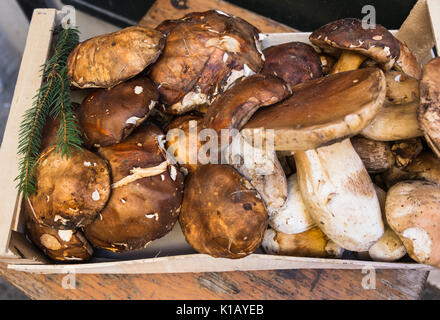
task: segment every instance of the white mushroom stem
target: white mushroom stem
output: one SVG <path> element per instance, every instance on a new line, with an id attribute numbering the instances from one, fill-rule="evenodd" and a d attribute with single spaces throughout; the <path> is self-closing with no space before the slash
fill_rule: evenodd
<path id="1" fill-rule="evenodd" d="M 328 237 L 343 248 L 353 251 L 366 251 L 384 234 L 384 229 L 379 202 L 372 182 L 360 158 L 352 146 L 348 138 L 341 142 L 313 150 L 295 152 L 295 158 L 300 189 L 308 211 L 316 223 Z"/>
<path id="2" fill-rule="evenodd" d="M 146 168 L 133 168 L 130 172 L 131 174 L 127 176 L 115 183 L 113 183 L 111 187 L 114 189 L 120 187 L 124 186 L 139 179 L 145 178 L 146 177 L 155 176 L 160 174 L 167 170 L 168 162 L 169 161 L 165 161 L 158 165 L 158 166 Z"/>

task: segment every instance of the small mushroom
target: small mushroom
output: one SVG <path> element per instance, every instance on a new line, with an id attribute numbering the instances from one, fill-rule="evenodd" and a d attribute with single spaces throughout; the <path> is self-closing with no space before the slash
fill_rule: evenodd
<path id="1" fill-rule="evenodd" d="M 427 142 L 436 155 L 440 158 L 440 58 L 435 58 L 424 66 L 422 78 L 420 82 L 420 92 L 421 102 L 417 111 L 420 125 Z"/>
<path id="2" fill-rule="evenodd" d="M 120 84 L 110 89 L 99 89 L 93 92 L 84 99 L 78 111 L 79 118 L 79 122 L 83 130 L 85 143 L 89 146 L 106 146 L 118 143 L 125 139 L 129 134 L 147 118 L 151 111 L 155 106 L 159 97 L 156 89 L 148 78 L 143 77 L 141 78 L 136 78 Z"/>
<path id="3" fill-rule="evenodd" d="M 108 203 L 95 221 L 84 229 L 86 237 L 94 246 L 117 252 L 139 249 L 145 247 L 150 242 L 163 236 L 171 230 L 178 218 L 181 206 L 183 191 L 183 175 L 176 166 L 168 164 L 160 146 L 164 133 L 155 125 L 146 123 L 135 130 L 129 137 L 119 144 L 99 148 L 98 153 L 110 162 L 113 177 L 112 192 Z"/>
<path id="4" fill-rule="evenodd" d="M 327 237 L 318 227 L 313 227 L 313 228 L 298 234 L 286 234 L 269 228 L 266 230 L 262 246 L 266 253 L 270 254 L 302 257 L 333 258 L 341 258 L 344 250 Z"/>
<path id="5" fill-rule="evenodd" d="M 26 229 L 27 234 L 30 240 L 38 247 L 50 258 L 54 260 L 66 262 L 77 262 L 91 260 L 93 253 L 93 249 L 80 230 L 62 230 L 42 225 L 37 222 L 32 218 L 29 205 L 25 203 Z"/>
<path id="6" fill-rule="evenodd" d="M 302 233 L 314 227 L 315 223 L 308 212 L 306 206 L 303 201 L 298 182 L 297 175 L 293 174 L 287 179 L 288 191 L 287 200 L 283 206 L 277 210 L 275 212 L 269 219 L 269 224 L 275 231 L 286 234 L 295 234 Z"/>
<path id="7" fill-rule="evenodd" d="M 326 52 L 333 54 L 342 52 L 338 61 L 333 68 L 332 73 L 336 73 L 346 71 L 358 69 L 368 56 L 382 64 L 385 70 L 390 70 L 400 55 L 400 43 L 387 29 L 377 23 L 375 28 L 363 28 L 361 19 L 345 18 L 327 24 L 312 33 L 309 38 L 312 43 L 321 48 Z"/>
<path id="8" fill-rule="evenodd" d="M 184 198 L 179 220 L 183 233 L 188 243 L 198 252 L 208 254 L 214 257 L 233 258 L 242 258 L 254 252 L 261 244 L 267 225 L 268 215 L 263 201 L 258 193 L 249 182 L 230 166 L 209 164 L 201 166 L 192 174 L 188 176 L 185 185 Z"/>
<path id="9" fill-rule="evenodd" d="M 73 85 L 80 88 L 110 88 L 137 75 L 158 58 L 164 46 L 165 42 L 164 36 L 158 31 L 139 26 L 133 26 L 108 34 L 101 35 L 79 43 L 69 56 L 67 62 L 67 72 Z"/>
<path id="10" fill-rule="evenodd" d="M 37 188 L 36 193 L 25 199 L 29 206 L 34 219 L 39 223 L 49 227 L 60 229 L 74 229 L 91 223 L 105 206 L 110 195 L 110 174 L 107 162 L 97 155 L 87 150 L 73 149 L 69 157 L 62 157 L 60 153 L 55 151 L 55 145 L 46 149 L 40 156 L 37 162 L 36 173 Z"/>
<path id="11" fill-rule="evenodd" d="M 279 77 L 292 87 L 298 84 L 323 76 L 321 65 L 322 61 L 318 53 L 310 45 L 300 42 L 290 42 L 266 48 L 263 52 L 265 57 L 265 63 L 261 73 L 268 75 L 273 75 Z"/>
<path id="12" fill-rule="evenodd" d="M 236 79 L 258 73 L 263 66 L 264 61 L 257 29 L 247 22 L 239 18 L 213 10 L 203 12 L 196 12 L 190 13 L 177 20 L 168 20 L 161 23 L 156 29 L 167 36 L 165 49 L 158 61 L 151 67 L 150 74 L 151 79 L 157 84 L 161 98 L 165 105 L 167 112 L 178 114 L 184 113 L 203 105 L 210 105 L 218 95 L 232 85 Z"/>
<path id="13" fill-rule="evenodd" d="M 387 193 L 385 210 L 387 219 L 390 226 L 399 236 L 407 250 L 411 258 L 418 262 L 434 266 L 440 268 L 440 233 L 438 232 L 440 223 L 440 186 L 431 182 L 421 181 L 404 181 L 396 184 Z"/>
<path id="14" fill-rule="evenodd" d="M 369 173 L 377 173 L 385 171 L 389 169 L 393 166 L 395 160 L 389 144 L 385 142 L 371 140 L 360 136 L 356 136 L 350 139 L 353 147 L 360 157 L 365 167 Z"/>

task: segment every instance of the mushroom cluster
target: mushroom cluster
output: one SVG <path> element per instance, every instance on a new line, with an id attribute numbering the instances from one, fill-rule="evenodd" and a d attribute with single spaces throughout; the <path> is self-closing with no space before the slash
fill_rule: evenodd
<path id="1" fill-rule="evenodd" d="M 291 42 L 262 49 L 259 31 L 247 21 L 220 11 L 193 12 L 179 19 L 164 21 L 153 30 L 141 27 L 126 28 L 118 32 L 93 38 L 79 44 L 69 56 L 68 71 L 73 86 L 92 89 L 75 110 L 84 141 L 83 151 L 76 150 L 69 158 L 60 157 L 53 145 L 57 119 L 49 121 L 42 141 L 44 146 L 37 168 L 37 192 L 25 201 L 29 238 L 51 258 L 60 261 L 78 261 L 93 258 L 93 247 L 118 252 L 142 249 L 168 233 L 178 222 L 186 240 L 196 251 L 216 257 L 235 259 L 245 257 L 261 247 L 268 254 L 342 259 L 347 251 L 361 259 L 392 261 L 411 258 L 418 262 L 440 267 L 440 57 L 422 67 L 406 46 L 380 24 L 373 29 L 363 29 L 361 20 L 348 18 L 329 23 L 310 34 L 309 43 Z"/>

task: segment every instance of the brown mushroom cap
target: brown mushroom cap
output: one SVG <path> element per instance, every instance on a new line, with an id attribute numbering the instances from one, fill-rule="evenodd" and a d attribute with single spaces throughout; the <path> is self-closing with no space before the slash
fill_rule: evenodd
<path id="1" fill-rule="evenodd" d="M 29 203 L 28 205 L 25 201 L 26 227 L 27 234 L 32 242 L 44 252 L 50 259 L 67 262 L 73 262 L 86 261 L 91 259 L 93 254 L 93 250 L 91 246 L 85 238 L 81 231 L 77 230 L 60 230 L 37 223 L 31 216 Z"/>
<path id="2" fill-rule="evenodd" d="M 241 258 L 255 251 L 261 244 L 268 221 L 268 216 L 265 206 L 258 193 L 245 178 L 240 175 L 234 168 L 226 165 L 210 165 L 202 165 L 192 174 L 188 176 L 185 186 L 184 197 L 179 221 L 187 242 L 196 250 L 201 253 L 205 253 L 215 257 L 234 258 Z"/>
<path id="3" fill-rule="evenodd" d="M 85 143 L 89 146 L 106 146 L 120 142 L 124 139 L 139 125 L 146 119 L 158 100 L 159 96 L 156 89 L 148 78 L 140 77 L 120 84 L 110 89 L 99 89 L 93 92 L 84 99 L 78 111 L 79 122 L 83 130 Z"/>
<path id="4" fill-rule="evenodd" d="M 68 74 L 72 84 L 80 88 L 109 88 L 135 76 L 141 72 L 158 58 L 165 44 L 164 36 L 158 31 L 139 26 L 133 26 L 108 34 L 101 35 L 79 43 L 69 56 L 67 62 Z"/>
<path id="5" fill-rule="evenodd" d="M 96 154 L 86 150 L 73 149 L 69 158 L 61 156 L 60 152 L 55 152 L 55 147 L 50 147 L 40 156 L 36 170 L 37 192 L 28 198 L 34 219 L 44 225 L 60 229 L 73 229 L 87 225 L 93 221 L 106 204 L 110 194 L 110 174 L 107 162 Z"/>
<path id="6" fill-rule="evenodd" d="M 290 93 L 290 89 L 282 79 L 269 75 L 256 74 L 237 82 L 234 86 L 226 91 L 221 95 L 216 100 L 210 107 L 205 115 L 202 123 L 204 128 L 209 128 L 213 129 L 220 135 L 222 129 L 241 129 L 247 122 L 252 115 L 261 107 L 274 104 L 286 98 Z"/>
<path id="7" fill-rule="evenodd" d="M 150 77 L 158 86 L 162 101 L 167 105 L 168 112 L 181 114 L 204 104 L 210 104 L 217 95 L 239 77 L 249 75 L 260 71 L 263 65 L 263 56 L 260 48 L 261 44 L 259 40 L 257 29 L 242 19 L 212 10 L 211 11 L 190 13 L 180 19 L 162 22 L 156 29 L 167 35 L 165 50 L 159 59 L 151 68 Z"/>
<path id="8" fill-rule="evenodd" d="M 353 51 L 369 57 L 384 65 L 385 69 L 388 70 L 392 68 L 395 62 L 400 57 L 400 43 L 387 29 L 377 23 L 375 28 L 371 28 L 363 29 L 361 20 L 352 18 L 345 18 L 330 23 L 323 26 L 311 34 L 309 38 L 313 44 L 330 52 L 334 52 L 341 49 Z"/>
<path id="9" fill-rule="evenodd" d="M 292 87 L 299 83 L 302 83 L 323 76 L 321 65 L 321 58 L 317 52 L 310 45 L 300 42 L 290 42 L 266 48 L 263 52 L 265 59 L 265 63 L 261 73 L 268 75 L 274 75 L 281 78 Z"/>
<path id="10" fill-rule="evenodd" d="M 291 97 L 275 105 L 259 109 L 243 129 L 265 128 L 274 130 L 275 149 L 294 151 L 314 149 L 319 147 L 357 134 L 372 121 L 384 102 L 386 89 L 385 76 L 379 68 L 368 68 L 335 74 L 303 83 L 292 88 L 293 93 Z"/>
<path id="11" fill-rule="evenodd" d="M 436 155 L 440 158 L 440 58 L 435 58 L 424 66 L 422 78 L 420 82 L 420 93 L 421 101 L 418 111 L 418 118 L 420 126 L 429 145 Z"/>
<path id="12" fill-rule="evenodd" d="M 182 199 L 183 181 L 183 176 L 175 166 L 168 166 L 159 144 L 163 134 L 159 128 L 151 124 L 144 124 L 135 130 L 124 142 L 106 147 L 102 147 L 97 151 L 108 160 L 111 166 L 113 179 L 112 194 L 107 205 L 101 212 L 100 217 L 84 229 L 86 237 L 93 245 L 112 251 L 124 251 L 142 248 L 150 242 L 165 235 L 173 228 L 178 216 Z"/>

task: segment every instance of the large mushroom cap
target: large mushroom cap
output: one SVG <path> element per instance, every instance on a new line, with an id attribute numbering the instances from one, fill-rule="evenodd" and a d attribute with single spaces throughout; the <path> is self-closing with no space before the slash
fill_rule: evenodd
<path id="1" fill-rule="evenodd" d="M 240 175 L 234 168 L 226 165 L 205 165 L 199 167 L 194 173 L 188 176 L 185 186 L 184 197 L 179 221 L 186 239 L 189 244 L 200 253 L 205 253 L 215 257 L 234 258 L 242 258 L 256 250 L 261 244 L 267 224 L 268 217 L 264 203 L 258 193 L 245 178 Z"/>
<path id="2" fill-rule="evenodd" d="M 375 28 L 363 28 L 361 20 L 352 18 L 345 18 L 330 23 L 323 26 L 311 34 L 309 38 L 313 44 L 328 51 L 333 52 L 339 49 L 353 51 L 369 57 L 384 65 L 387 70 L 391 69 L 400 55 L 400 43 L 387 29 L 377 23 Z"/>
<path id="3" fill-rule="evenodd" d="M 322 63 L 321 58 L 317 52 L 310 45 L 300 42 L 291 42 L 266 48 L 263 52 L 265 57 L 265 63 L 261 73 L 269 75 L 274 75 L 281 78 L 292 87 L 299 83 L 318 78 L 323 76 L 321 65 Z"/>
<path id="4" fill-rule="evenodd" d="M 420 95 L 421 101 L 418 111 L 418 117 L 421 128 L 425 136 L 426 140 L 436 155 L 440 158 L 440 58 L 435 58 L 424 66 L 422 78 L 420 82 Z"/>
<path id="5" fill-rule="evenodd" d="M 264 128 L 274 130 L 275 149 L 294 151 L 314 149 L 341 139 L 352 136 L 358 133 L 370 123 L 384 103 L 386 88 L 384 72 L 377 68 L 367 68 L 332 75 L 302 83 L 292 88 L 293 93 L 291 97 L 275 105 L 259 109 L 244 127 L 246 129 Z"/>
<path id="6" fill-rule="evenodd" d="M 148 78 L 140 77 L 120 84 L 111 89 L 106 90 L 100 89 L 93 92 L 84 99 L 78 111 L 79 122 L 83 130 L 85 143 L 89 146 L 105 146 L 121 142 L 125 138 L 139 125 L 146 119 L 158 100 L 159 96 L 156 89 Z"/>
<path id="7" fill-rule="evenodd" d="M 69 56 L 67 63 L 68 73 L 72 84 L 80 88 L 109 88 L 135 76 L 141 72 L 158 58 L 165 44 L 164 37 L 159 31 L 139 26 L 133 26 L 108 34 L 101 35 L 82 42 L 75 48 Z"/>
<path id="8" fill-rule="evenodd" d="M 175 166 L 168 166 L 159 144 L 163 134 L 159 128 L 151 124 L 147 124 L 140 127 L 123 142 L 115 145 L 100 148 L 99 153 L 108 160 L 111 166 L 113 179 L 112 194 L 107 205 L 96 220 L 84 229 L 86 236 L 93 245 L 113 251 L 122 251 L 138 249 L 143 247 L 151 241 L 163 236 L 171 230 L 177 220 L 182 199 L 183 181 L 183 176 Z"/>
<path id="9" fill-rule="evenodd" d="M 28 198 L 33 217 L 36 221 L 42 224 L 60 229 L 72 229 L 84 226 L 92 222 L 104 207 L 110 195 L 110 172 L 106 161 L 90 151 L 73 149 L 69 158 L 61 156 L 60 152 L 55 152 L 55 147 L 50 147 L 43 152 L 39 159 L 36 169 L 37 192 Z"/>
<path id="10" fill-rule="evenodd" d="M 156 28 L 167 35 L 165 50 L 159 59 L 151 68 L 150 78 L 158 85 L 162 101 L 167 105 L 168 112 L 181 114 L 204 104 L 210 104 L 215 97 L 224 89 L 232 84 L 237 78 L 259 72 L 263 65 L 263 57 L 257 29 L 242 19 L 212 10 L 211 11 L 190 13 L 179 20 L 165 21 Z"/>

